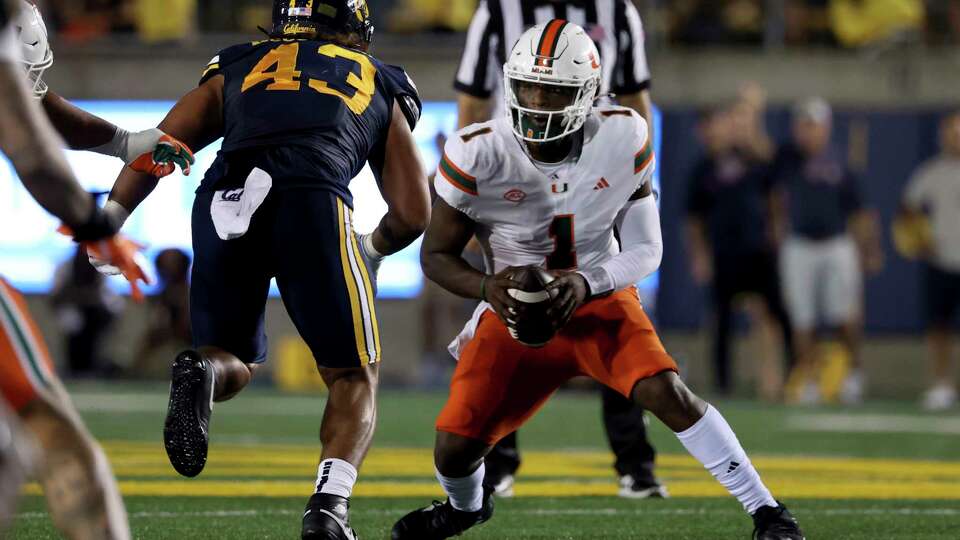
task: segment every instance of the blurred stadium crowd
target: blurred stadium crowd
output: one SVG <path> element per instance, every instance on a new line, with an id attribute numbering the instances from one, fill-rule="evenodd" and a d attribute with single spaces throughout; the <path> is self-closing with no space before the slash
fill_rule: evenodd
<path id="1" fill-rule="evenodd" d="M 637 0 L 650 40 L 659 43 L 681 46 L 720 45 L 765 46 L 769 47 L 809 45 L 852 48 L 900 41 L 940 45 L 957 43 L 960 38 L 960 5 L 949 0 Z M 137 33 L 147 42 L 188 39 L 197 32 L 246 30 L 269 19 L 269 8 L 257 0 L 168 0 L 161 2 L 146 0 L 41 0 L 53 28 L 65 37 L 82 41 L 107 33 Z M 392 32 L 465 31 L 477 0 L 372 0 L 370 4 L 379 29 Z"/>

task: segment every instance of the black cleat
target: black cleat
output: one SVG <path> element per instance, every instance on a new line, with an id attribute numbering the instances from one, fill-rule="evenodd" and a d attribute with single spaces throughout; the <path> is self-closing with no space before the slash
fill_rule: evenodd
<path id="1" fill-rule="evenodd" d="M 306 540 L 358 540 L 356 533 L 349 525 L 349 500 L 339 496 L 327 494 L 315 493 L 309 500 L 303 517 L 301 539 Z"/>
<path id="2" fill-rule="evenodd" d="M 164 444 L 170 462 L 178 473 L 187 477 L 195 477 L 203 470 L 207 458 L 209 438 L 208 426 L 212 410 L 215 379 L 214 366 L 196 351 L 188 350 L 177 356 L 172 365 L 172 376 L 168 411 L 164 427 Z"/>
<path id="3" fill-rule="evenodd" d="M 752 516 L 755 526 L 753 534 L 753 538 L 757 540 L 806 540 L 798 525 L 797 521 L 783 504 L 777 501 L 778 507 L 764 506 L 756 511 Z"/>
<path id="4" fill-rule="evenodd" d="M 470 528 L 488 521 L 494 513 L 494 488 L 484 485 L 484 501 L 481 510 L 474 512 L 465 512 L 454 509 L 449 501 L 442 503 L 434 501 L 432 505 L 412 512 L 397 521 L 392 530 L 391 536 L 392 540 L 440 540 L 459 535 Z"/>

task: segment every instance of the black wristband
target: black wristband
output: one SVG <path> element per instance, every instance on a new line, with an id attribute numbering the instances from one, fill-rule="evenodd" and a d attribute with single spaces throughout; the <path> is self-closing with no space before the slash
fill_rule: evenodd
<path id="1" fill-rule="evenodd" d="M 116 231 L 105 214 L 99 206 L 94 205 L 94 209 L 90 217 L 85 224 L 79 226 L 73 229 L 75 242 L 87 242 L 98 241 L 115 235 Z"/>

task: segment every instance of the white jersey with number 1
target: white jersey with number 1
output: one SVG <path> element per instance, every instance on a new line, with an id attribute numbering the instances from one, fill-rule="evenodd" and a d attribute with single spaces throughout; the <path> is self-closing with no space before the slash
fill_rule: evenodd
<path id="1" fill-rule="evenodd" d="M 478 224 L 477 237 L 484 249 L 488 271 L 498 272 L 509 266 L 538 265 L 557 270 L 595 267 L 620 251 L 613 232 L 618 213 L 644 184 L 652 180 L 655 161 L 646 121 L 631 109 L 615 107 L 594 108 L 584 127 L 584 142 L 579 158 L 561 165 L 538 164 L 531 160 L 505 117 L 467 127 L 448 140 L 435 182 L 438 195 L 448 204 L 464 213 Z"/>

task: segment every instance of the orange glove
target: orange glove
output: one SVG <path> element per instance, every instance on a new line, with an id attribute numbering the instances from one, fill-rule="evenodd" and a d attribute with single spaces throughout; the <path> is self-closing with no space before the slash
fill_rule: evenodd
<path id="1" fill-rule="evenodd" d="M 80 243 L 91 258 L 102 260 L 107 264 L 117 268 L 130 284 L 132 298 L 138 303 L 143 301 L 145 297 L 140 287 L 139 282 L 150 285 L 150 281 L 144 269 L 145 260 L 140 252 L 145 248 L 143 246 L 120 234 L 101 240 Z M 67 226 L 61 225 L 57 232 L 72 237 L 73 233 Z"/>
<path id="2" fill-rule="evenodd" d="M 191 175 L 191 165 L 195 163 L 195 158 L 192 152 L 185 144 L 173 137 L 158 130 L 154 130 L 159 135 L 156 143 L 151 150 L 147 150 L 128 164 L 133 170 L 151 175 L 158 178 L 162 178 L 173 173 L 178 165 L 185 175 Z"/>

